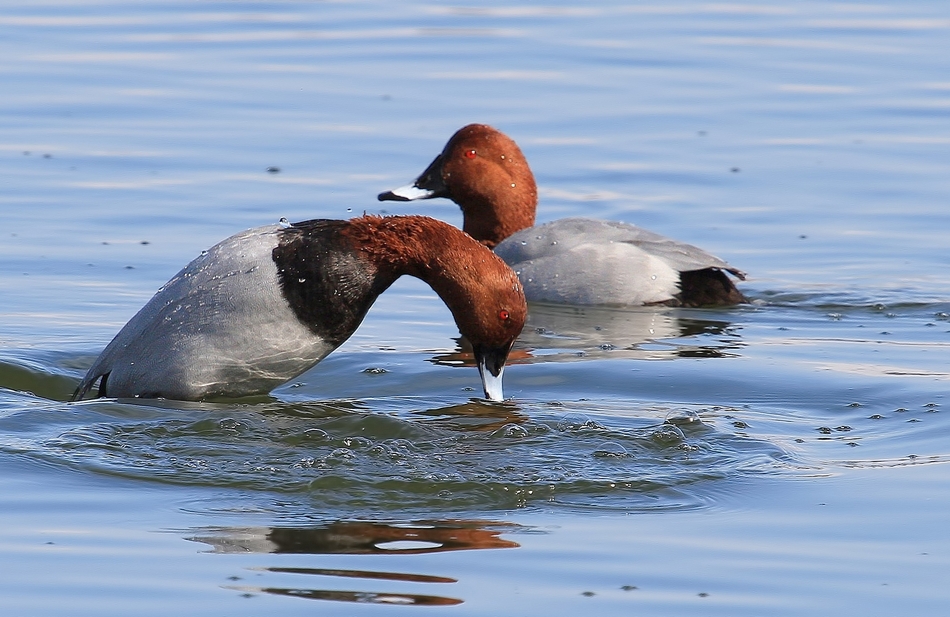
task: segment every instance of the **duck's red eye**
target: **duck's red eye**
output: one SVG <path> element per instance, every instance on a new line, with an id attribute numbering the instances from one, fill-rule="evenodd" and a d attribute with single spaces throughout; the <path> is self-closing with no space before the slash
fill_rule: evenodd
<path id="1" fill-rule="evenodd" d="M 477 155 L 476 150 L 472 149 L 470 149 L 465 152 L 464 156 L 469 159 L 475 159 Z"/>
<path id="2" fill-rule="evenodd" d="M 500 319 L 504 321 L 509 319 L 510 315 L 508 311 L 504 309 L 500 311 L 498 315 Z"/>

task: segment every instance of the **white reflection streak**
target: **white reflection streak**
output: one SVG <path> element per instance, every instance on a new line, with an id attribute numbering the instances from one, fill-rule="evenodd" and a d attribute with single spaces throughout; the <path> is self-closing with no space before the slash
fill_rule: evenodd
<path id="1" fill-rule="evenodd" d="M 81 27 L 124 26 L 170 24 L 177 25 L 184 23 L 254 23 L 258 22 L 275 23 L 295 23 L 301 21 L 301 16 L 297 14 L 257 13 L 185 13 L 175 12 L 167 15 L 153 14 L 146 17 L 116 16 L 4 16 L 0 15 L 0 25 L 7 26 L 46 27 Z"/>
<path id="2" fill-rule="evenodd" d="M 79 63 L 108 62 L 134 62 L 167 60 L 177 58 L 179 54 L 139 52 L 98 52 L 94 53 L 69 53 L 37 54 L 26 59 L 38 62 Z"/>
<path id="3" fill-rule="evenodd" d="M 815 84 L 782 84 L 778 86 L 778 91 L 811 94 L 848 94 L 856 92 L 856 88 L 848 86 L 825 85 Z"/>
<path id="4" fill-rule="evenodd" d="M 309 124 L 302 127 L 304 129 L 319 132 L 344 133 L 350 133 L 369 134 L 375 132 L 376 128 L 366 125 L 350 125 L 323 123 L 321 124 Z"/>
<path id="5" fill-rule="evenodd" d="M 805 22 L 809 27 L 843 29 L 884 30 L 891 29 L 912 30 L 935 29 L 943 29 L 950 28 L 950 20 L 946 19 L 910 18 L 912 19 L 846 19 L 814 20 Z"/>
<path id="6" fill-rule="evenodd" d="M 790 146 L 800 146 L 846 144 L 853 144 L 856 140 L 868 144 L 908 144 L 939 145 L 950 144 L 950 136 L 878 135 L 851 135 L 831 138 L 808 137 L 772 138 L 762 140 L 758 143 L 765 145 Z"/>
<path id="7" fill-rule="evenodd" d="M 535 138 L 524 139 L 525 143 L 539 144 L 544 145 L 592 145 L 597 143 L 597 139 L 586 137 L 537 137 Z"/>
<path id="8" fill-rule="evenodd" d="M 137 88 L 130 88 L 128 89 L 121 89 L 117 91 L 118 94 L 124 96 L 147 97 L 164 97 L 183 96 L 187 93 L 180 91 L 165 90 L 159 89 Z"/>
<path id="9" fill-rule="evenodd" d="M 94 189 L 133 189 L 168 186 L 200 185 L 225 182 L 224 183 L 239 181 L 275 183 L 292 185 L 333 186 L 341 181 L 340 177 L 332 178 L 327 178 L 276 176 L 260 174 L 229 174 L 227 175 L 216 175 L 182 178 L 146 178 L 124 181 L 84 181 L 68 183 L 67 185 L 75 188 Z M 347 176 L 345 179 L 363 180 L 363 175 L 357 174 L 351 177 Z"/>
<path id="10" fill-rule="evenodd" d="M 879 45 L 864 45 L 817 39 L 797 39 L 754 37 L 737 37 L 721 36 L 719 37 L 698 37 L 696 41 L 702 44 L 729 46 L 772 47 L 779 48 L 834 50 L 873 53 L 906 53 L 903 48 Z"/>
<path id="11" fill-rule="evenodd" d="M 506 7 L 502 8 L 496 7 L 426 7 L 425 12 L 434 15 L 493 17 L 558 17 L 599 16 L 606 12 L 602 9 L 571 7 Z"/>
<path id="12" fill-rule="evenodd" d="M 473 80 L 490 80 L 494 79 L 513 80 L 555 80 L 563 78 L 564 74 L 558 71 L 526 71 L 508 70 L 506 71 L 495 71 L 473 72 L 466 73 L 457 71 L 447 72 L 434 72 L 426 74 L 427 78 L 442 79 Z"/>
<path id="13" fill-rule="evenodd" d="M 608 191 L 588 192 L 570 191 L 562 189 L 539 188 L 539 194 L 546 198 L 555 199 L 564 201 L 583 202 L 610 200 L 622 201 L 649 202 L 653 203 L 662 202 L 670 202 L 683 199 L 683 195 L 641 195 Z M 635 205 L 630 204 L 626 205 L 627 210 L 635 209 Z"/>
<path id="14" fill-rule="evenodd" d="M 252 32 L 196 33 L 183 34 L 179 33 L 161 33 L 133 34 L 120 37 L 123 41 L 152 43 L 161 42 L 190 42 L 223 43 L 302 40 L 349 40 L 411 38 L 422 36 L 459 36 L 504 37 L 519 36 L 522 32 L 514 30 L 491 28 L 413 28 L 391 28 L 348 30 L 264 30 Z"/>
<path id="15" fill-rule="evenodd" d="M 919 368 L 904 367 L 893 365 L 838 362 L 828 362 L 808 361 L 801 364 L 814 366 L 819 369 L 841 373 L 859 375 L 884 377 L 889 376 L 913 376 L 936 377 L 950 377 L 950 373 Z"/>
<path id="16" fill-rule="evenodd" d="M 623 6 L 615 8 L 563 7 L 492 7 L 488 8 L 460 7 L 427 7 L 423 10 L 429 14 L 440 15 L 492 17 L 510 18 L 535 17 L 596 17 L 604 15 L 647 15 L 732 14 L 755 15 L 790 15 L 799 13 L 796 9 L 785 7 L 773 7 L 753 6 L 745 4 L 706 4 L 691 6 L 669 6 L 662 4 L 638 6 Z"/>
<path id="17" fill-rule="evenodd" d="M 91 150 L 83 153 L 84 155 L 94 157 L 149 158 L 173 157 L 186 155 L 188 151 L 162 151 L 140 150 Z"/>

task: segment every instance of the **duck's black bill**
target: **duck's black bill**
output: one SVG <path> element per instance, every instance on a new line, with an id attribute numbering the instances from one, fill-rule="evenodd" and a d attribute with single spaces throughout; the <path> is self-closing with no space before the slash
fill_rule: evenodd
<path id="1" fill-rule="evenodd" d="M 448 192 L 442 177 L 442 156 L 440 153 L 414 183 L 385 192 L 378 195 L 378 201 L 411 201 L 441 197 L 448 197 Z"/>
<path id="2" fill-rule="evenodd" d="M 491 348 L 480 345 L 473 345 L 473 351 L 481 379 L 485 396 L 489 400 L 499 402 L 504 400 L 503 389 L 503 374 L 509 351 L 510 345 L 498 348 Z"/>

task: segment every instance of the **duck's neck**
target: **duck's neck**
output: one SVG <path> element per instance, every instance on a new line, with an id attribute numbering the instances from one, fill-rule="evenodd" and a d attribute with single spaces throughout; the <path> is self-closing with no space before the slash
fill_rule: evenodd
<path id="1" fill-rule="evenodd" d="M 486 257 L 479 253 L 477 244 L 468 236 L 454 227 L 424 216 L 408 216 L 388 217 L 364 216 L 350 221 L 343 235 L 348 238 L 352 247 L 365 257 L 375 271 L 376 289 L 380 294 L 402 275 L 413 276 L 427 282 L 453 309 L 451 302 L 458 294 L 458 288 L 471 283 L 476 276 L 475 262 Z"/>
<path id="2" fill-rule="evenodd" d="M 537 203 L 537 187 L 532 173 L 522 156 L 507 156 L 494 168 L 489 181 L 478 178 L 474 181 L 459 180 L 453 183 L 451 198 L 460 206 L 464 216 L 463 230 L 482 244 L 492 248 L 515 232 L 534 226 Z"/>
<path id="3" fill-rule="evenodd" d="M 523 317 L 526 307 L 518 277 L 502 260 L 461 230 L 442 222 L 424 216 L 400 216 L 396 217 L 362 217 L 351 221 L 343 234 L 350 244 L 375 271 L 373 290 L 380 293 L 400 276 L 409 275 L 423 280 L 438 294 L 450 310 L 461 333 L 471 339 L 473 333 L 483 339 L 502 340 L 511 334 L 504 331 L 507 326 L 498 321 L 499 312 Z"/>
<path id="4" fill-rule="evenodd" d="M 472 237 L 491 249 L 511 235 L 534 225 L 536 208 L 536 194 L 532 192 L 532 197 L 528 199 L 509 199 L 501 203 L 493 202 L 485 202 L 462 207 L 463 215 L 463 230 Z"/>
<path id="5" fill-rule="evenodd" d="M 333 346 L 339 346 L 355 331 L 378 296 L 402 275 L 414 276 L 428 283 L 448 305 L 458 323 L 464 320 L 475 290 L 479 290 L 486 269 L 476 262 L 487 258 L 499 261 L 492 267 L 503 272 L 506 268 L 500 260 L 458 229 L 430 218 L 417 216 L 395 217 L 364 216 L 350 221 L 319 220 L 305 221 L 283 231 L 280 242 L 273 252 L 283 293 L 293 311 L 315 334 Z"/>

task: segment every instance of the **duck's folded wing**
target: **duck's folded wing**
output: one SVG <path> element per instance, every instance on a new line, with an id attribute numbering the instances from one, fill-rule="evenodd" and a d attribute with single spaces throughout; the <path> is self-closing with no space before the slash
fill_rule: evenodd
<path id="1" fill-rule="evenodd" d="M 674 270 L 681 272 L 718 268 L 727 271 L 741 279 L 745 279 L 745 274 L 721 259 L 695 246 L 674 240 L 636 226 L 620 222 L 583 218 L 565 218 L 517 232 L 496 247 L 495 252 L 511 265 L 523 262 L 565 254 L 583 245 L 608 245 L 622 243 L 637 247 L 646 254 L 665 263 Z"/>

